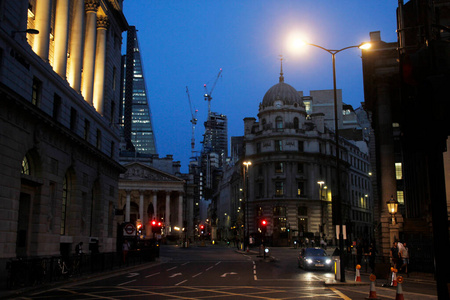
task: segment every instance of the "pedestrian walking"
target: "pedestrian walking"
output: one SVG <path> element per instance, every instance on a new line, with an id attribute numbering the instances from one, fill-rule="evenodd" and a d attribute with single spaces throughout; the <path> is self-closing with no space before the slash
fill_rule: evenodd
<path id="1" fill-rule="evenodd" d="M 390 256 L 392 268 L 393 266 L 396 270 L 398 268 L 399 252 L 398 246 L 398 242 L 396 240 L 393 244 L 393 246 L 390 250 Z"/>
<path id="2" fill-rule="evenodd" d="M 400 251 L 400 255 L 402 260 L 402 264 L 400 268 L 400 270 L 403 270 L 404 268 L 404 273 L 409 277 L 408 271 L 409 257 L 409 250 L 406 244 L 406 242 L 405 241 L 402 245 L 402 249 Z"/>
<path id="3" fill-rule="evenodd" d="M 369 249 L 369 265 L 372 271 L 372 273 L 375 272 L 375 261 L 377 253 L 377 250 L 374 244 L 375 243 L 371 243 Z"/>

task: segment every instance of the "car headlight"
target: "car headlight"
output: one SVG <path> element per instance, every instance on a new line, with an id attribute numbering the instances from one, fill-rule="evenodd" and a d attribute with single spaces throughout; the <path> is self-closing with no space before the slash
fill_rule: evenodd
<path id="1" fill-rule="evenodd" d="M 312 259 L 306 259 L 306 261 L 309 265 L 310 264 L 313 262 Z"/>
<path id="2" fill-rule="evenodd" d="M 331 264 L 332 260 L 330 259 L 326 259 L 325 263 L 326 261 L 326 264 Z"/>

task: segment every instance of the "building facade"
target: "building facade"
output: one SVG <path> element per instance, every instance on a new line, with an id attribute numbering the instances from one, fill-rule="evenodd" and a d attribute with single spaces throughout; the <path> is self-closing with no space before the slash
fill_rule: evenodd
<path id="1" fill-rule="evenodd" d="M 291 246 L 294 240 L 314 240 L 318 243 L 322 238 L 334 243 L 335 229 L 333 218 L 333 196 L 336 192 L 336 177 L 334 132 L 325 124 L 330 123 L 333 109 L 333 93 L 327 90 L 321 91 L 312 91 L 310 96 L 306 96 L 285 82 L 281 71 L 279 82 L 268 90 L 259 106 L 258 119 L 245 117 L 242 147 L 237 142 L 232 151 L 244 155 L 236 159 L 231 158 L 230 163 L 224 170 L 224 176 L 220 185 L 220 194 L 217 206 L 218 231 L 228 238 L 250 236 L 254 237 L 257 241 L 264 238 L 275 246 Z M 372 228 L 369 170 L 369 158 L 364 140 L 354 141 L 341 138 L 340 143 L 341 168 L 339 173 L 342 185 L 341 190 L 343 202 L 343 222 L 347 226 L 348 240 L 364 237 L 370 239 Z M 261 220 L 269 221 L 266 230 L 261 225 Z M 340 95 L 338 107 L 343 107 Z M 242 162 L 252 162 L 245 167 Z M 343 114 L 340 119 L 341 125 L 344 119 Z M 242 232 L 247 227 L 248 232 Z M 332 108 L 327 111 L 324 107 Z"/>
<path id="2" fill-rule="evenodd" d="M 118 162 L 119 129 L 117 125 L 119 114 L 117 108 L 120 101 L 121 35 L 128 25 L 122 11 L 122 1 L 65 1 L 32 0 L 28 1 L 0 1 L 0 148 L 1 157 L 0 188 L 1 253 L 0 258 L 2 269 L 7 258 L 56 255 L 73 253 L 75 245 L 81 241 L 87 246 L 90 241 L 98 240 L 102 251 L 115 251 L 116 222 L 115 211 L 117 206 L 119 173 L 126 171 Z"/>
<path id="3" fill-rule="evenodd" d="M 126 49 L 127 53 L 122 58 L 123 96 L 121 103 L 121 131 L 122 141 L 121 150 L 128 150 L 143 154 L 157 154 L 156 139 L 154 134 L 151 115 L 151 111 L 148 99 L 148 94 L 146 86 L 142 60 L 137 35 L 137 31 L 134 26 L 130 26 L 127 31 L 127 45 Z"/>

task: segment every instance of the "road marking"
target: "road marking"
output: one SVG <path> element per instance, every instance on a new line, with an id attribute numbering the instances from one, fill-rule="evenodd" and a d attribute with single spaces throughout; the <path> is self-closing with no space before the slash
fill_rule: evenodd
<path id="1" fill-rule="evenodd" d="M 235 275 L 239 273 L 231 272 L 229 273 L 225 273 L 220 276 L 222 277 L 226 277 L 228 275 Z"/>
<path id="2" fill-rule="evenodd" d="M 183 266 L 191 262 L 186 262 L 181 265 L 182 266 Z"/>
<path id="3" fill-rule="evenodd" d="M 139 275 L 139 273 L 130 273 L 126 276 L 129 278 L 134 277 Z"/>
<path id="4" fill-rule="evenodd" d="M 220 261 L 216 263 L 215 266 L 216 266 L 222 262 Z"/>
<path id="5" fill-rule="evenodd" d="M 257 281 L 258 280 L 256 275 L 254 275 L 254 280 Z"/>
<path id="6" fill-rule="evenodd" d="M 342 298 L 346 300 L 352 300 L 352 299 L 348 297 L 336 289 L 334 288 L 330 288 L 331 290 Z"/>
<path id="7" fill-rule="evenodd" d="M 204 272 L 201 272 L 197 274 L 192 276 L 192 278 L 194 278 L 202 274 Z"/>
<path id="8" fill-rule="evenodd" d="M 183 280 L 185 281 L 182 281 L 174 285 L 176 286 L 180 285 L 186 282 L 187 282 L 187 280 Z"/>
<path id="9" fill-rule="evenodd" d="M 182 276 L 182 273 L 176 273 L 168 277 L 173 278 L 177 276 Z"/>
<path id="10" fill-rule="evenodd" d="M 159 272 L 145 276 L 145 278 L 148 278 L 153 276 L 158 275 L 161 273 Z"/>
<path id="11" fill-rule="evenodd" d="M 212 266 L 208 268 L 205 270 L 208 271 L 214 267 L 215 266 Z"/>
<path id="12" fill-rule="evenodd" d="M 176 267 L 173 267 L 169 269 L 165 270 L 167 271 L 170 271 L 177 268 L 179 266 L 174 266 Z"/>
<path id="13" fill-rule="evenodd" d="M 134 280 L 128 281 L 117 285 L 117 286 L 121 286 L 132 282 L 136 281 L 136 279 Z"/>

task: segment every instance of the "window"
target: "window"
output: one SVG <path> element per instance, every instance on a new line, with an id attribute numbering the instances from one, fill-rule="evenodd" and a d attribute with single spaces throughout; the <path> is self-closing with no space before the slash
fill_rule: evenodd
<path id="1" fill-rule="evenodd" d="M 298 163 L 297 166 L 297 173 L 303 173 L 304 171 L 304 164 L 302 163 Z"/>
<path id="2" fill-rule="evenodd" d="M 273 215 L 276 216 L 286 216 L 286 208 L 283 206 L 275 206 L 273 209 Z"/>
<path id="3" fill-rule="evenodd" d="M 311 114 L 312 110 L 311 112 L 311 101 L 305 101 L 303 102 L 305 106 L 305 110 L 308 115 Z"/>
<path id="4" fill-rule="evenodd" d="M 115 144 L 112 140 L 111 144 L 110 155 L 110 157 L 114 157 Z"/>
<path id="5" fill-rule="evenodd" d="M 261 144 L 259 141 L 256 145 L 256 153 L 261 153 Z"/>
<path id="6" fill-rule="evenodd" d="M 77 110 L 72 107 L 71 109 L 70 116 L 70 128 L 73 132 L 74 131 L 76 130 L 77 122 Z"/>
<path id="7" fill-rule="evenodd" d="M 404 204 L 404 191 L 397 191 L 397 200 L 399 203 L 400 204 Z"/>
<path id="8" fill-rule="evenodd" d="M 258 197 L 264 197 L 264 184 L 263 182 L 259 182 L 258 185 Z"/>
<path id="9" fill-rule="evenodd" d="M 282 151 L 283 149 L 282 145 L 282 141 L 280 140 L 275 140 L 275 151 Z"/>
<path id="10" fill-rule="evenodd" d="M 395 163 L 396 180 L 401 180 L 403 179 L 402 172 L 402 163 Z"/>
<path id="11" fill-rule="evenodd" d="M 34 79 L 33 77 L 32 92 L 32 96 L 31 103 L 34 105 L 38 106 L 40 105 L 40 101 L 42 90 L 42 82 L 38 79 L 35 77 Z"/>
<path id="12" fill-rule="evenodd" d="M 304 142 L 302 141 L 298 141 L 298 151 L 300 152 L 304 152 Z"/>
<path id="13" fill-rule="evenodd" d="M 299 206 L 298 209 L 298 215 L 301 216 L 306 216 L 308 215 L 308 211 L 307 207 L 303 206 Z"/>
<path id="14" fill-rule="evenodd" d="M 52 115 L 55 120 L 58 120 L 60 116 L 61 110 L 62 101 L 60 96 L 55 93 L 54 95 L 53 104 L 53 111 Z"/>
<path id="15" fill-rule="evenodd" d="M 111 108 L 110 123 L 113 124 L 115 123 L 115 108 L 116 110 L 115 105 L 116 105 L 114 101 L 112 101 L 111 104 Z"/>
<path id="16" fill-rule="evenodd" d="M 297 195 L 299 196 L 303 196 L 305 195 L 304 188 L 304 182 L 298 182 L 297 185 Z"/>
<path id="17" fill-rule="evenodd" d="M 68 197 L 69 189 L 68 184 L 69 184 L 68 180 L 68 176 L 67 175 L 64 177 L 63 184 L 62 204 L 61 207 L 61 228 L 60 233 L 61 235 L 65 235 L 66 233 L 66 217 L 68 201 Z"/>
<path id="18" fill-rule="evenodd" d="M 296 116 L 293 121 L 294 127 L 294 129 L 299 129 L 299 120 Z"/>
<path id="19" fill-rule="evenodd" d="M 21 173 L 25 175 L 30 175 L 30 166 L 29 161 L 26 155 L 23 159 L 22 164 L 22 168 Z"/>
<path id="20" fill-rule="evenodd" d="M 90 121 L 86 119 L 85 118 L 84 134 L 84 139 L 87 141 L 89 141 L 90 124 Z"/>
<path id="21" fill-rule="evenodd" d="M 275 124 L 276 122 L 276 127 L 277 131 L 282 130 L 283 128 L 283 120 L 281 116 L 277 116 L 279 117 L 276 117 Z"/>
<path id="22" fill-rule="evenodd" d="M 97 128 L 96 141 L 96 145 L 97 149 L 101 149 L 102 135 L 100 130 L 98 129 Z"/>
<path id="23" fill-rule="evenodd" d="M 282 181 L 279 181 L 275 182 L 275 188 L 276 196 L 283 196 L 284 194 L 284 183 Z"/>
<path id="24" fill-rule="evenodd" d="M 276 163 L 275 164 L 275 173 L 283 173 L 284 171 L 283 164 L 282 162 L 278 162 Z"/>

